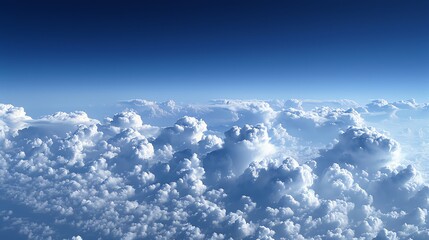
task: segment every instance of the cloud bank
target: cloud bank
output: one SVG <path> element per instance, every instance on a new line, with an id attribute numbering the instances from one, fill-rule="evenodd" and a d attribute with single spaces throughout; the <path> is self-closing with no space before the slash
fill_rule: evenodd
<path id="1" fill-rule="evenodd" d="M 91 119 L 85 112 L 57 113 L 37 119 L 27 116 L 24 109 L 7 104 L 0 104 L 0 198 L 1 234 L 6 237 L 23 236 L 32 239 L 87 239 L 102 238 L 125 239 L 231 239 L 408 239 L 429 239 L 429 187 L 421 170 L 410 157 L 420 157 L 403 152 L 416 142 L 424 143 L 426 124 L 410 125 L 409 134 L 396 134 L 402 129 L 391 131 L 400 139 L 394 139 L 391 133 L 380 127 L 417 120 L 423 123 L 429 111 L 427 105 L 417 103 L 413 100 L 390 103 L 384 100 L 376 100 L 362 107 L 350 100 L 328 101 L 307 101 L 303 100 L 265 101 L 218 100 L 209 104 L 183 105 L 170 101 L 162 103 L 138 99 L 121 102 L 125 110 L 103 120 Z M 420 138 L 409 141 L 404 136 L 413 136 L 415 131 L 421 131 Z"/>

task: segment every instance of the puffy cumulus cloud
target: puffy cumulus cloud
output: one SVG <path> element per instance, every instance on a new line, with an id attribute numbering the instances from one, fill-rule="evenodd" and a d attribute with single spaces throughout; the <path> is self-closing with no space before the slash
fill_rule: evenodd
<path id="1" fill-rule="evenodd" d="M 427 120 L 429 116 L 428 105 L 427 103 L 418 103 L 413 99 L 405 100 L 393 102 L 389 102 L 385 100 L 380 100 L 385 105 L 390 105 L 396 109 L 390 112 L 376 111 L 362 111 L 360 115 L 364 118 L 368 125 L 376 127 L 378 129 L 386 130 L 390 136 L 400 142 L 407 164 L 414 164 L 426 177 L 429 177 L 429 167 L 425 163 L 429 160 L 429 156 L 426 154 L 429 150 L 428 145 L 426 140 L 429 136 L 429 125 Z"/>
<path id="2" fill-rule="evenodd" d="M 179 118 L 186 116 L 191 116 L 204 119 L 212 128 L 219 130 L 226 130 L 234 125 L 254 124 L 263 123 L 268 126 L 276 116 L 277 112 L 273 109 L 269 103 L 265 101 L 255 100 L 251 101 L 235 100 L 216 100 L 212 101 L 207 104 L 196 104 L 180 105 L 171 100 L 166 102 L 156 102 L 139 99 L 135 99 L 130 101 L 120 102 L 121 105 L 139 112 L 145 121 L 149 123 L 155 123 L 163 125 L 167 124 L 168 125 L 172 124 Z"/>
<path id="3" fill-rule="evenodd" d="M 161 145 L 169 144 L 179 149 L 184 149 L 189 148 L 193 145 L 197 145 L 200 140 L 202 140 L 205 131 L 207 131 L 207 124 L 203 120 L 199 120 L 193 117 L 184 116 L 186 117 L 181 118 L 175 123 L 173 127 L 168 127 L 163 129 L 160 134 L 154 142 Z"/>
<path id="4" fill-rule="evenodd" d="M 5 227 L 0 233 L 1 238 L 15 238 L 23 236 L 33 239 L 92 239 L 101 238 L 124 239 L 244 239 L 428 239 L 429 188 L 417 168 L 404 159 L 399 143 L 388 135 L 366 125 L 361 114 L 353 109 L 337 108 L 339 103 L 308 109 L 313 104 L 301 100 L 281 101 L 216 101 L 208 105 L 179 106 L 172 102 L 158 103 L 134 99 L 126 107 L 139 106 L 140 110 L 125 110 L 101 121 L 91 119 L 85 112 L 59 113 L 32 120 L 22 109 L 9 105 L 0 105 L 1 146 L 0 151 L 0 223 Z M 416 105 L 411 101 L 396 104 L 396 108 L 422 109 L 421 104 L 415 108 L 402 105 Z M 165 126 L 173 116 L 174 121 Z"/>
<path id="5" fill-rule="evenodd" d="M 143 122 L 140 116 L 134 112 L 132 111 L 126 111 L 114 115 L 112 119 L 106 119 L 109 120 L 111 126 L 119 129 L 124 128 L 133 128 L 138 129 L 142 127 L 143 126 Z"/>
<path id="6" fill-rule="evenodd" d="M 278 107 L 276 108 L 281 108 L 285 109 L 292 108 L 298 109 L 311 110 L 318 107 L 342 108 L 344 109 L 355 108 L 359 107 L 359 104 L 354 101 L 349 99 L 331 100 L 321 100 L 301 99 L 291 99 L 287 100 L 278 100 L 272 101 L 272 105 Z"/>
<path id="7" fill-rule="evenodd" d="M 226 111 L 233 117 L 228 121 L 238 125 L 250 124 L 254 125 L 260 123 L 262 123 L 266 125 L 270 125 L 272 121 L 276 116 L 277 112 L 273 110 L 273 109 L 268 102 L 253 100 L 255 101 L 232 100 L 217 100 L 219 101 L 214 101 L 210 107 L 212 109 L 211 113 L 206 115 L 210 119 L 218 115 L 218 111 Z M 226 120 L 219 119 L 219 122 Z"/>
<path id="8" fill-rule="evenodd" d="M 110 132 L 116 134 L 120 132 L 124 129 L 133 129 L 146 134 L 147 136 L 151 136 L 156 135 L 159 130 L 158 127 L 151 126 L 143 123 L 141 116 L 131 109 L 130 111 L 124 111 L 120 113 L 115 114 L 112 118 L 106 118 L 105 121 L 106 123 L 101 127 Z"/>
<path id="9" fill-rule="evenodd" d="M 374 100 L 370 103 L 362 107 L 358 107 L 357 110 L 362 113 L 365 118 L 366 119 L 372 122 L 387 120 L 390 122 L 392 119 L 401 120 L 419 119 L 426 118 L 429 114 L 427 110 L 427 104 L 423 104 L 417 103 L 415 99 L 404 100 L 393 102 L 389 102 L 383 99 L 377 99 L 379 100 Z"/>
<path id="10" fill-rule="evenodd" d="M 394 140 L 378 132 L 373 128 L 368 128 L 350 127 L 343 133 L 339 137 L 338 143 L 331 149 L 324 152 L 317 162 L 319 170 L 323 171 L 326 167 L 331 165 L 332 163 L 347 164 L 353 165 L 368 171 L 376 170 L 395 162 L 399 158 L 400 150 L 399 144 Z"/>
<path id="11" fill-rule="evenodd" d="M 364 121 L 358 112 L 351 108 L 346 110 L 342 109 L 335 109 L 328 107 L 321 107 L 308 111 L 292 108 L 287 109 L 281 112 L 276 120 L 293 136 L 303 140 L 318 143 L 326 144 L 332 141 L 338 134 L 342 130 L 344 130 L 351 126 L 364 126 Z"/>
<path id="12" fill-rule="evenodd" d="M 377 99 L 368 104 L 364 107 L 362 109 L 367 111 L 370 112 L 384 112 L 388 113 L 390 112 L 394 112 L 398 110 L 414 110 L 425 107 L 424 106 L 424 105 L 419 104 L 414 100 L 416 99 L 403 100 L 389 103 L 387 100 L 381 99 Z"/>
<path id="13" fill-rule="evenodd" d="M 366 105 L 364 109 L 370 112 L 386 112 L 388 113 L 393 112 L 399 109 L 399 108 L 394 105 L 390 103 L 386 100 L 382 99 L 376 99 L 378 100 L 374 100 L 370 103 Z"/>
<path id="14" fill-rule="evenodd" d="M 14 107 L 13 105 L 9 104 L 0 104 L 0 140 L 5 138 L 8 135 L 12 135 L 16 134 L 17 131 L 27 126 L 27 122 L 32 119 L 30 118 L 32 117 L 27 116 L 23 108 L 21 107 Z"/>
<path id="15" fill-rule="evenodd" d="M 165 117 L 173 114 L 180 111 L 183 107 L 176 105 L 175 101 L 171 100 L 164 102 L 158 103 L 158 102 L 141 99 L 134 99 L 126 101 L 121 101 L 120 104 L 127 107 L 139 109 L 140 112 L 145 115 L 148 115 L 153 118 L 156 117 Z"/>
<path id="16" fill-rule="evenodd" d="M 211 183 L 223 182 L 234 178 L 242 174 L 249 165 L 250 163 L 260 160 L 274 152 L 274 148 L 269 141 L 270 139 L 268 135 L 267 128 L 263 125 L 258 125 L 254 126 L 246 125 L 241 128 L 236 126 L 225 132 L 225 142 L 222 148 L 218 150 L 209 153 L 204 160 L 204 166 L 207 172 L 206 180 Z"/>
<path id="17" fill-rule="evenodd" d="M 399 109 L 416 109 L 420 107 L 418 103 L 417 103 L 415 99 L 411 99 L 407 100 L 403 100 L 395 102 L 393 102 L 393 105 L 397 107 Z"/>
<path id="18" fill-rule="evenodd" d="M 86 112 L 81 111 L 78 111 L 69 113 L 63 112 L 58 112 L 52 115 L 48 115 L 41 118 L 39 121 L 45 121 L 50 123 L 51 124 L 57 122 L 63 122 L 75 124 L 94 124 L 98 123 L 98 121 L 94 119 L 89 118 L 89 117 Z"/>
<path id="19" fill-rule="evenodd" d="M 167 149 L 171 149 L 173 151 L 178 151 L 188 149 L 192 149 L 196 151 L 201 154 L 205 154 L 214 150 L 221 148 L 223 144 L 223 140 L 219 137 L 213 134 L 206 134 L 207 130 L 207 124 L 201 119 L 197 119 L 193 117 L 185 116 L 176 121 L 173 127 L 167 127 L 161 130 L 159 135 L 154 139 L 153 144 L 160 150 L 158 151 L 163 151 Z"/>
<path id="20" fill-rule="evenodd" d="M 240 190 L 240 194 L 252 197 L 259 205 L 272 206 L 283 200 L 288 201 L 288 198 L 297 197 L 307 197 L 314 194 L 309 192 L 314 180 L 312 170 L 308 165 L 304 164 L 300 165 L 297 161 L 291 158 L 289 158 L 281 162 L 271 160 L 269 161 L 256 162 L 247 168 L 245 173 L 239 177 L 237 190 L 238 188 Z M 310 203 L 316 205 L 317 205 L 317 199 L 315 203 Z"/>
<path id="21" fill-rule="evenodd" d="M 67 133 L 71 132 L 76 130 L 76 126 L 83 125 L 87 126 L 100 123 L 95 119 L 90 118 L 85 112 L 79 111 L 70 113 L 60 112 L 51 115 L 43 116 L 42 118 L 29 121 L 28 128 L 23 129 L 20 133 L 20 138 L 31 138 L 38 137 L 43 139 L 45 137 L 66 137 Z"/>
<path id="22" fill-rule="evenodd" d="M 179 104 L 172 100 L 161 102 L 152 101 L 141 99 L 131 99 L 133 100 L 123 101 L 119 102 L 119 106 L 125 107 L 134 111 L 138 112 L 144 121 L 149 124 L 154 124 L 165 127 L 173 124 L 180 118 L 187 115 L 199 118 L 207 111 L 207 109 L 198 105 L 189 105 Z"/>

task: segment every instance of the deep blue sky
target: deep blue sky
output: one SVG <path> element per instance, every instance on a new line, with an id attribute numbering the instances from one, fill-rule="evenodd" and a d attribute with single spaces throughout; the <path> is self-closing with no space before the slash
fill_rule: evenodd
<path id="1" fill-rule="evenodd" d="M 264 1 L 243 0 L 181 1 L 79 1 L 75 0 L 35 1 L 8 1 L 2 0 L 0 6 L 0 102 L 23 106 L 36 113 L 51 110 L 72 110 L 132 98 L 163 100 L 172 98 L 181 101 L 199 101 L 214 98 L 316 98 L 321 99 L 350 98 L 364 101 L 373 98 L 400 99 L 414 97 L 421 101 L 429 101 L 429 1 L 330 0 Z"/>

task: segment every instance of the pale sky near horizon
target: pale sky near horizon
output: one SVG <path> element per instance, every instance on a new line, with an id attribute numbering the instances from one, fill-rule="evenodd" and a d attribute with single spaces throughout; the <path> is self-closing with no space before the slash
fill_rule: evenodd
<path id="1" fill-rule="evenodd" d="M 377 98 L 384 98 L 392 101 L 414 98 L 421 102 L 429 102 L 429 3 L 425 1 L 308 1 L 245 1 L 189 1 L 185 2 L 167 1 L 119 2 L 109 1 L 51 1 L 25 2 L 1 1 L 0 9 L 0 102 L 24 107 L 35 115 L 61 110 L 75 110 L 114 105 L 117 101 L 138 98 L 160 101 L 171 99 L 184 102 L 198 102 L 222 98 L 245 99 L 352 99 L 364 103 Z"/>

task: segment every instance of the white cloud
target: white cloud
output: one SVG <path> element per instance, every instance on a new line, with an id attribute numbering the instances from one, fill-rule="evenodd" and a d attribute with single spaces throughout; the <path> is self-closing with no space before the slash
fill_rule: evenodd
<path id="1" fill-rule="evenodd" d="M 59 113 L 33 120 L 25 114 L 24 109 L 10 105 L 0 105 L 0 165 L 1 225 L 8 228 L 0 232 L 0 236 L 12 233 L 35 239 L 80 239 L 107 238 L 134 239 L 146 238 L 213 239 L 243 238 L 256 239 L 347 239 L 354 238 L 371 239 L 377 237 L 381 239 L 428 239 L 429 188 L 417 167 L 409 159 L 412 155 L 403 152 L 404 148 L 387 133 L 368 126 L 391 126 L 385 122 L 405 121 L 398 111 L 396 120 L 387 115 L 376 121 L 371 116 L 375 111 L 392 109 L 399 111 L 424 112 L 425 106 L 412 100 L 392 103 L 379 100 L 361 108 L 360 113 L 350 108 L 355 103 L 350 101 L 247 101 L 235 100 L 215 101 L 205 105 L 180 105 L 171 101 L 160 103 L 142 100 L 134 100 L 121 103 L 132 110 L 125 110 L 101 122 L 90 118 L 85 112 Z M 424 130 L 415 143 L 426 137 Z"/>
<path id="2" fill-rule="evenodd" d="M 364 120 L 355 109 L 335 109 L 327 107 L 320 107 L 322 108 L 317 108 L 307 111 L 298 109 L 290 108 L 280 112 L 277 121 L 279 123 L 293 136 L 308 142 L 327 144 L 336 138 L 340 131 L 344 130 L 351 126 L 364 126 Z"/>
<path id="3" fill-rule="evenodd" d="M 165 128 L 160 132 L 159 136 L 155 139 L 154 144 L 160 146 L 168 144 L 173 146 L 177 150 L 182 150 L 190 148 L 194 148 L 194 146 L 197 146 L 199 141 L 203 140 L 204 134 L 207 130 L 207 124 L 203 120 L 199 120 L 193 117 L 186 116 L 181 118 L 175 123 L 173 127 L 169 127 Z"/>
<path id="4" fill-rule="evenodd" d="M 399 144 L 397 142 L 378 132 L 373 128 L 366 128 L 350 127 L 343 133 L 339 137 L 338 143 L 331 149 L 325 151 L 317 161 L 319 170 L 322 171 L 327 167 L 335 163 L 343 165 L 348 164 L 355 166 L 367 171 L 374 171 L 393 163 L 399 158 L 400 150 Z"/>
<path id="5" fill-rule="evenodd" d="M 263 160 L 265 157 L 274 152 L 274 146 L 270 144 L 267 129 L 264 125 L 258 125 L 254 126 L 246 125 L 242 128 L 236 126 L 225 132 L 225 141 L 223 148 L 209 153 L 204 160 L 204 166 L 207 172 L 206 177 L 207 181 L 213 184 L 219 182 L 228 181 L 242 174 L 251 162 Z"/>
<path id="6" fill-rule="evenodd" d="M 0 104 L 0 141 L 9 135 L 14 135 L 16 134 L 18 130 L 22 129 L 27 126 L 27 121 L 31 120 L 31 117 L 27 116 L 23 108 L 19 107 L 14 107 L 13 105 L 9 104 Z"/>

